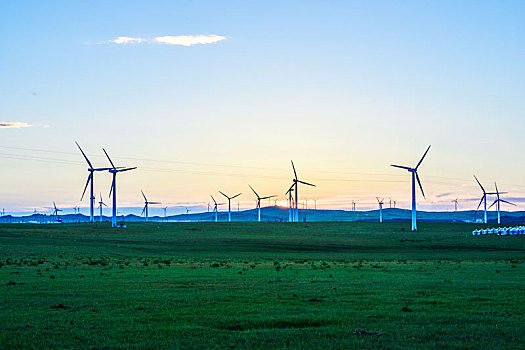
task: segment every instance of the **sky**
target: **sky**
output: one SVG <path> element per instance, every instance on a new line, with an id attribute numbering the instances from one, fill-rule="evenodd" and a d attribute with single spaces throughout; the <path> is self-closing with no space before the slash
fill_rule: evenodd
<path id="1" fill-rule="evenodd" d="M 318 185 L 299 188 L 299 201 L 309 200 L 309 207 L 348 209 L 355 200 L 358 210 L 377 208 L 376 197 L 396 200 L 397 207 L 410 208 L 410 174 L 390 164 L 415 166 L 428 146 L 432 146 L 419 171 L 425 194 L 418 193 L 418 207 L 423 210 L 452 210 L 458 197 L 460 209 L 476 209 L 481 193 L 473 174 L 492 192 L 495 180 L 505 199 L 515 202 L 517 207 L 503 206 L 508 210 L 525 210 L 525 162 L 523 137 L 525 129 L 525 1 L 198 1 L 5 1 L 0 3 L 0 205 L 7 213 L 48 212 L 53 200 L 62 208 L 81 206 L 84 214 L 89 203 L 80 199 L 87 175 L 87 165 L 75 145 L 77 140 L 95 166 L 108 166 L 103 146 L 118 166 L 137 166 L 136 170 L 118 175 L 118 199 L 123 211 L 140 212 L 143 190 L 151 201 L 163 202 L 150 212 L 159 216 L 166 205 L 171 214 L 206 208 L 211 195 L 243 193 L 238 199 L 241 209 L 255 206 L 249 183 L 262 195 L 279 195 L 277 204 L 286 205 L 284 194 L 292 182 L 292 158 L 301 179 Z M 95 175 L 95 191 L 109 204 L 110 173 Z"/>

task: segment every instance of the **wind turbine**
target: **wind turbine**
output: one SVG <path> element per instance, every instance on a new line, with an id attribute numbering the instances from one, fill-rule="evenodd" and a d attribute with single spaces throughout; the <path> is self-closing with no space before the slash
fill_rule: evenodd
<path id="1" fill-rule="evenodd" d="M 299 221 L 298 204 L 298 199 L 299 201 L 298 194 L 298 183 L 301 183 L 309 186 L 316 187 L 314 184 L 312 184 L 299 180 L 297 176 L 296 169 L 295 169 L 293 161 L 291 161 L 294 173 L 294 177 L 293 181 L 295 188 L 295 206 L 294 221 L 298 222 Z"/>
<path id="2" fill-rule="evenodd" d="M 76 144 L 88 164 L 88 171 L 89 173 L 85 187 L 81 197 L 81 202 L 89 184 L 90 186 L 90 222 L 94 222 L 94 205 L 95 201 L 94 190 L 94 172 L 99 171 L 105 171 L 111 168 L 94 168 L 89 160 L 77 142 L 75 141 Z"/>
<path id="3" fill-rule="evenodd" d="M 214 203 L 213 213 L 215 214 L 215 222 L 219 221 L 218 220 L 218 206 L 221 205 L 226 204 L 224 203 L 217 203 L 213 196 L 211 194 L 210 196 L 212 199 Z"/>
<path id="4" fill-rule="evenodd" d="M 451 202 L 455 203 L 454 204 L 455 210 L 455 212 L 457 212 L 458 206 L 458 200 L 457 198 Z"/>
<path id="5" fill-rule="evenodd" d="M 99 220 L 101 223 L 103 219 L 103 206 L 107 206 L 106 207 L 108 206 L 103 202 L 102 197 L 100 192 L 99 210 L 100 215 Z"/>
<path id="6" fill-rule="evenodd" d="M 293 209 L 295 205 L 293 202 L 294 198 L 293 197 L 293 191 L 294 187 L 296 184 L 294 183 L 288 190 L 285 194 L 286 195 L 287 193 L 289 197 L 288 201 L 289 205 L 289 212 L 288 210 L 289 216 L 289 222 L 293 222 L 294 220 L 294 216 Z"/>
<path id="7" fill-rule="evenodd" d="M 63 211 L 62 209 L 58 209 L 54 201 L 53 200 L 54 209 L 53 214 L 56 218 L 56 221 L 60 221 L 59 218 L 58 213 L 59 211 Z"/>
<path id="8" fill-rule="evenodd" d="M 261 200 L 272 198 L 277 196 L 275 195 L 268 196 L 262 197 L 260 197 L 250 184 L 249 186 L 256 196 L 257 198 L 257 204 L 256 208 L 258 211 L 258 222 L 262 221 L 261 220 Z"/>
<path id="9" fill-rule="evenodd" d="M 416 200 L 416 190 L 415 183 L 417 179 L 417 181 L 421 190 L 423 196 L 425 199 L 425 195 L 418 175 L 417 170 L 420 165 L 428 152 L 431 146 L 429 146 L 415 168 L 405 167 L 407 166 L 394 165 L 390 165 L 398 168 L 404 169 L 410 172 L 412 177 L 412 231 L 417 231 Z"/>
<path id="10" fill-rule="evenodd" d="M 126 168 L 116 168 L 104 148 L 103 150 L 109 161 L 112 167 L 108 169 L 109 171 L 113 176 L 112 183 L 109 196 L 113 193 L 112 204 L 112 227 L 117 227 L 117 206 L 116 183 L 116 177 L 117 173 L 136 169 L 136 167 Z"/>
<path id="11" fill-rule="evenodd" d="M 486 225 L 487 221 L 487 195 L 492 195 L 497 193 L 487 193 L 475 175 L 473 176 L 482 190 L 483 194 L 476 210 L 478 210 L 482 203 L 484 204 L 484 222 Z"/>
<path id="12" fill-rule="evenodd" d="M 498 223 L 499 224 L 501 223 L 500 206 L 500 204 L 501 202 L 516 206 L 514 205 L 516 204 L 507 201 L 500 198 L 500 194 L 505 193 L 507 192 L 499 192 L 498 187 L 497 189 L 497 184 L 495 183 L 496 192 L 497 198 L 492 204 L 489 208 L 489 209 L 495 204 L 497 205 Z"/>
<path id="13" fill-rule="evenodd" d="M 227 196 L 227 195 L 220 191 L 218 192 L 220 193 L 228 199 L 228 221 L 231 222 L 231 199 L 233 199 L 241 195 L 243 193 L 238 193 L 238 194 L 232 197 Z"/>
<path id="14" fill-rule="evenodd" d="M 141 192 L 144 198 L 145 202 L 145 206 L 142 211 L 141 216 L 144 214 L 147 222 L 149 218 L 148 208 L 149 210 L 149 204 L 160 204 L 160 202 L 149 202 L 146 197 L 143 191 L 141 189 Z"/>
<path id="15" fill-rule="evenodd" d="M 383 207 L 384 201 L 383 203 L 384 198 L 383 197 L 380 201 L 379 197 L 376 197 L 377 200 L 379 205 L 380 210 L 379 211 L 379 222 L 382 223 L 383 221 L 383 217 L 382 213 Z"/>

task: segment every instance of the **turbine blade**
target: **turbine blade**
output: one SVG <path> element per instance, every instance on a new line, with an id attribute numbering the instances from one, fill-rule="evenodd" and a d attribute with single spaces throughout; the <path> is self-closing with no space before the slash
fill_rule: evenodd
<path id="1" fill-rule="evenodd" d="M 427 154 L 431 146 L 429 144 L 429 146 L 420 160 L 415 168 L 416 171 L 420 165 Z"/>
<path id="2" fill-rule="evenodd" d="M 117 169 L 117 172 L 123 172 L 133 170 L 137 168 L 138 167 L 130 167 L 132 168 Z"/>
<path id="3" fill-rule="evenodd" d="M 294 183 L 292 185 L 285 194 L 285 195 L 292 191 L 295 185 L 296 185 L 294 181 Z"/>
<path id="4" fill-rule="evenodd" d="M 399 168 L 407 170 L 410 170 L 408 171 L 412 170 L 412 168 L 404 166 L 396 165 L 390 165 L 393 167 Z"/>
<path id="5" fill-rule="evenodd" d="M 498 190 L 497 184 L 495 181 L 495 186 L 497 198 L 499 199 L 499 196 L 500 194 Z"/>
<path id="6" fill-rule="evenodd" d="M 293 160 L 291 160 L 292 168 L 293 166 L 294 175 L 296 180 L 298 179 L 297 176 L 296 170 L 294 166 Z"/>
<path id="7" fill-rule="evenodd" d="M 421 184 L 419 177 L 417 172 L 415 172 L 417 181 L 421 190 L 423 197 L 426 198 Z"/>
<path id="8" fill-rule="evenodd" d="M 213 196 L 211 194 L 210 196 L 215 204 L 216 206 L 217 204 L 217 203 Z"/>
<path id="9" fill-rule="evenodd" d="M 92 179 L 93 174 L 91 172 L 88 176 L 87 181 L 82 194 L 80 201 L 82 201 L 87 188 L 89 184 L 89 183 Z"/>
<path id="10" fill-rule="evenodd" d="M 227 198 L 230 199 L 227 195 L 220 191 L 217 191 Z"/>
<path id="11" fill-rule="evenodd" d="M 241 195 L 243 193 L 238 193 L 238 194 L 230 198 L 231 199 L 233 199 Z"/>
<path id="12" fill-rule="evenodd" d="M 112 166 L 113 169 L 115 169 L 115 167 L 109 156 L 103 147 L 103 150 L 109 161 Z"/>
<path id="13" fill-rule="evenodd" d="M 87 162 L 90 168 L 92 169 L 93 167 L 91 163 L 79 145 L 78 142 L 75 141 L 76 144 L 79 149 Z"/>
<path id="14" fill-rule="evenodd" d="M 112 184 L 110 189 L 109 196 L 110 198 L 115 184 L 115 176 L 113 176 Z"/>
<path id="15" fill-rule="evenodd" d="M 267 199 L 275 197 L 277 197 L 277 195 L 273 195 L 269 196 L 261 197 L 260 200 Z"/>
<path id="16" fill-rule="evenodd" d="M 509 202 L 505 200 L 501 200 L 500 198 L 500 201 L 511 205 L 516 206 L 516 204 Z"/>
<path id="17" fill-rule="evenodd" d="M 145 202 L 147 202 L 147 199 L 143 191 L 141 189 L 141 192 L 144 198 Z"/>
<path id="18" fill-rule="evenodd" d="M 297 182 L 310 186 L 316 187 L 316 185 L 308 183 L 303 181 L 297 180 Z"/>
<path id="19" fill-rule="evenodd" d="M 114 168 L 94 168 L 90 170 L 95 171 L 106 171 Z"/>
<path id="20" fill-rule="evenodd" d="M 161 202 L 148 202 L 148 204 L 161 204 Z"/>
<path id="21" fill-rule="evenodd" d="M 479 210 L 479 209 L 484 200 L 486 196 L 486 194 L 485 194 L 481 197 L 480 204 L 479 202 L 477 209 L 475 210 Z"/>
<path id="22" fill-rule="evenodd" d="M 483 187 L 475 175 L 473 175 L 481 189 L 482 189 L 483 193 L 485 193 L 485 191 Z"/>
<path id="23" fill-rule="evenodd" d="M 256 191 L 255 191 L 251 185 L 249 185 L 249 186 L 254 193 L 257 197 L 258 198 L 260 198 Z"/>
<path id="24" fill-rule="evenodd" d="M 141 217 L 143 215 L 146 209 L 146 206 L 145 206 L 142 211 L 140 215 Z"/>
<path id="25" fill-rule="evenodd" d="M 491 206 L 494 206 L 498 201 L 499 200 L 495 200 L 488 208 L 489 209 L 493 207 Z"/>

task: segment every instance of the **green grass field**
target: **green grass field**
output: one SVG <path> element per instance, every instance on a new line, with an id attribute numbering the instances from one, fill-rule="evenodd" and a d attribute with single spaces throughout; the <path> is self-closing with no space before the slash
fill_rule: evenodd
<path id="1" fill-rule="evenodd" d="M 399 348 L 431 348 L 512 349 L 525 348 L 525 236 L 472 236 L 471 232 L 476 226 L 465 224 L 421 224 L 419 233 L 408 232 L 409 223 L 230 223 L 131 224 L 127 229 L 112 230 L 106 223 L 71 225 L 0 225 L 0 348 L 77 348 L 84 349 L 149 348 L 239 349 L 252 348 Z"/>

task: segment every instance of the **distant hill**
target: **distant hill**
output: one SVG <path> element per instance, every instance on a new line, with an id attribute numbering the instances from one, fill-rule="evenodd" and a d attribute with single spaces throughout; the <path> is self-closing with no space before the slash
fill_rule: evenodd
<path id="1" fill-rule="evenodd" d="M 363 211 L 329 210 L 299 209 L 299 221 L 349 221 L 370 222 L 379 220 L 379 210 Z M 418 221 L 425 222 L 480 222 L 483 218 L 483 211 L 472 211 L 444 212 L 436 212 L 418 211 Z M 153 216 L 149 218 L 150 221 L 161 222 L 165 221 L 176 222 L 186 222 L 191 221 L 195 222 L 214 221 L 214 213 L 210 212 L 174 215 L 166 217 Z M 54 215 L 36 214 L 25 216 L 16 216 L 6 215 L 0 218 L 0 223 L 57 223 L 57 219 Z M 261 221 L 288 222 L 288 209 L 273 206 L 262 208 L 261 213 Z M 406 209 L 389 208 L 383 210 L 383 220 L 392 222 L 411 221 L 411 211 Z M 525 211 L 517 212 L 501 212 L 502 224 L 525 224 Z M 232 221 L 257 221 L 257 211 L 253 209 L 241 211 L 232 211 Z M 59 220 L 65 223 L 89 222 L 89 217 L 81 214 L 68 214 L 59 216 Z M 146 218 L 130 214 L 125 216 L 118 216 L 118 222 L 143 222 Z M 489 223 L 497 223 L 497 213 L 491 210 L 488 214 Z M 222 210 L 218 215 L 218 220 L 224 222 L 228 220 L 228 213 Z M 103 221 L 112 221 L 110 216 L 102 216 Z M 99 216 L 95 216 L 95 220 L 99 221 Z"/>

